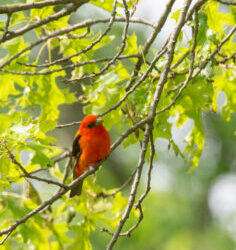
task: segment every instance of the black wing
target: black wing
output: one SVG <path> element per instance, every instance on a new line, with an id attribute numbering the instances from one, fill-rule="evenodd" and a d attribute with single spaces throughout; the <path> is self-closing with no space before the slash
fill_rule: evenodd
<path id="1" fill-rule="evenodd" d="M 75 173 L 75 168 L 79 159 L 80 155 L 81 155 L 82 151 L 79 145 L 79 139 L 82 137 L 79 135 L 77 135 L 73 142 L 72 149 L 72 159 L 71 166 L 73 174 L 73 178 L 75 179 L 76 178 Z"/>
<path id="2" fill-rule="evenodd" d="M 75 166 L 76 168 L 77 163 L 82 152 L 82 151 L 79 145 L 79 139 L 82 137 L 79 135 L 77 135 L 73 142 L 72 149 L 72 161 L 71 166 L 72 164 L 73 179 L 76 179 L 75 170 Z M 73 188 L 70 193 L 70 197 L 72 197 L 76 195 L 80 195 L 82 190 L 83 181 L 82 181 L 78 183 L 78 185 Z"/>
<path id="3" fill-rule="evenodd" d="M 82 137 L 79 135 L 77 135 L 73 142 L 72 149 L 72 156 L 79 158 L 80 155 L 82 151 L 79 145 L 79 139 Z"/>

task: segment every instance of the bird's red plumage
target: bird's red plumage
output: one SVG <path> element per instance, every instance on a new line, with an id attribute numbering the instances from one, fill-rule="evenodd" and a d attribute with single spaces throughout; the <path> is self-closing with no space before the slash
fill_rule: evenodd
<path id="1" fill-rule="evenodd" d="M 110 136 L 102 124 L 92 126 L 97 122 L 98 116 L 94 115 L 87 115 L 82 121 L 79 129 L 75 137 L 80 136 L 80 138 L 78 141 L 81 152 L 75 168 L 75 173 L 76 177 L 78 177 L 88 170 L 89 166 L 93 166 L 94 165 L 101 160 L 107 157 L 110 152 Z"/>

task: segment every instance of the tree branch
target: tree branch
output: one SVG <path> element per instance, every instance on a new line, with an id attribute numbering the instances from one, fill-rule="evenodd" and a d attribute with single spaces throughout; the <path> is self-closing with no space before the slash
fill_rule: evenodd
<path id="1" fill-rule="evenodd" d="M 68 3 L 72 3 L 75 1 L 73 0 L 46 0 L 44 1 L 38 2 L 34 2 L 25 4 L 21 4 L 10 6 L 0 6 L 0 14 L 2 14 L 6 13 L 10 14 L 14 12 L 18 12 L 20 11 L 32 9 L 37 8 L 41 8 L 53 5 L 56 5 Z"/>
<path id="2" fill-rule="evenodd" d="M 64 185 L 58 182 L 48 179 L 35 176 L 32 175 L 32 173 L 27 172 L 23 165 L 18 162 L 13 154 L 8 148 L 5 141 L 2 141 L 2 143 L 6 151 L 9 156 L 10 160 L 16 165 L 18 166 L 23 173 L 24 174 L 20 176 L 23 177 L 24 177 L 37 180 L 38 181 L 44 182 L 48 184 L 51 184 L 56 185 L 62 187 L 66 189 L 67 187 Z"/>

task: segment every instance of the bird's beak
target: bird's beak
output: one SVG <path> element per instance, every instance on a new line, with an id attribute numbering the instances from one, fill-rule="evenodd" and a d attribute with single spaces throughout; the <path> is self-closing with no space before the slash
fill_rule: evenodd
<path id="1" fill-rule="evenodd" d="M 97 118 L 95 124 L 95 126 L 98 126 L 102 124 L 103 123 L 103 119 L 99 118 Z"/>

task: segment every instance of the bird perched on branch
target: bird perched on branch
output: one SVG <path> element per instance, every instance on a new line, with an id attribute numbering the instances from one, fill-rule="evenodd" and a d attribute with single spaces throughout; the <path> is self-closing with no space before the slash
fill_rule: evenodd
<path id="1" fill-rule="evenodd" d="M 89 167 L 94 165 L 108 156 L 110 152 L 110 136 L 102 124 L 103 120 L 95 115 L 87 115 L 82 121 L 73 141 L 72 152 L 72 158 L 73 178 L 75 179 L 80 176 L 89 169 Z M 70 198 L 76 195 L 80 195 L 82 190 L 83 180 L 79 184 L 73 188 L 70 193 Z"/>

